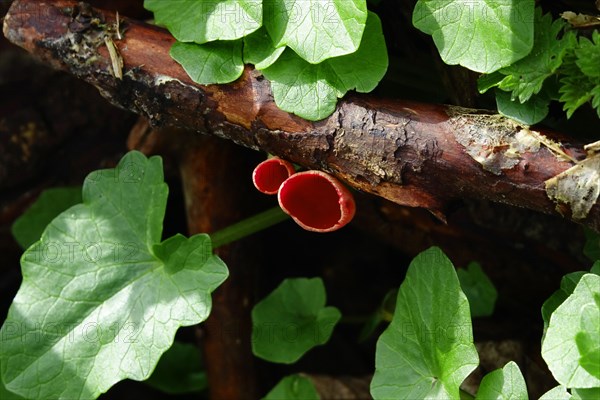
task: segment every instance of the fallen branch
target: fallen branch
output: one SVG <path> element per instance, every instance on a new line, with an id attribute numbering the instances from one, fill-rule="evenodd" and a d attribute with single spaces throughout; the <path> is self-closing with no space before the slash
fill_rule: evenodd
<path id="1" fill-rule="evenodd" d="M 56 67 L 66 70 L 96 86 L 107 99 L 120 106 L 146 116 L 154 125 L 172 125 L 217 135 L 254 149 L 267 151 L 309 168 L 329 171 L 357 189 L 383 197 L 400 204 L 427 208 L 443 219 L 444 206 L 453 200 L 464 198 L 487 199 L 552 214 L 560 214 L 600 231 L 600 181 L 598 156 L 586 155 L 582 145 L 545 130 L 533 131 L 503 117 L 484 111 L 362 96 L 349 96 L 339 103 L 336 112 L 325 120 L 313 123 L 279 110 L 273 102 L 269 84 L 259 72 L 247 67 L 241 78 L 232 84 L 203 86 L 193 83 L 180 66 L 169 57 L 169 50 L 174 40 L 168 32 L 154 26 L 124 18 L 117 25 L 114 13 L 95 10 L 73 1 L 58 0 L 41 3 L 35 0 L 15 0 L 4 22 L 4 33 L 8 39 Z"/>

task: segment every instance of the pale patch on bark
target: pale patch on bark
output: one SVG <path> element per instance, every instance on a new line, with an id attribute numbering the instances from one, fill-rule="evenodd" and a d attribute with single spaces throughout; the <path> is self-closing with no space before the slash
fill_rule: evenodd
<path id="1" fill-rule="evenodd" d="M 582 219 L 586 217 L 600 196 L 600 153 L 587 158 L 579 162 L 573 167 L 550 179 L 545 182 L 547 196 L 557 203 L 562 203 L 570 205 L 573 219 Z"/>
<path id="2" fill-rule="evenodd" d="M 502 171 L 514 168 L 520 161 L 523 153 L 537 153 L 540 148 L 540 138 L 527 128 L 520 126 L 515 122 L 498 115 L 475 114 L 466 116 L 455 115 L 453 123 L 456 127 L 454 134 L 458 142 L 465 147 L 466 152 L 486 170 L 496 175 L 501 175 Z"/>

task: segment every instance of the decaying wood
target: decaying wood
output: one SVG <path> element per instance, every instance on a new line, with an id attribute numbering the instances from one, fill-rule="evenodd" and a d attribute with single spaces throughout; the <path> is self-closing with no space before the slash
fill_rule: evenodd
<path id="1" fill-rule="evenodd" d="M 580 194 L 556 194 L 551 187 L 552 200 L 548 194 L 545 182 L 571 168 L 587 156 L 581 145 L 551 132 L 530 130 L 507 119 L 484 111 L 362 96 L 349 96 L 340 102 L 334 114 L 323 121 L 310 122 L 279 110 L 274 103 L 268 81 L 258 72 L 248 67 L 241 78 L 232 84 L 203 86 L 193 83 L 181 67 L 169 57 L 169 48 L 175 40 L 163 29 L 121 17 L 121 41 L 115 31 L 114 13 L 89 9 L 73 1 L 57 0 L 43 3 L 33 0 L 16 0 L 4 21 L 4 33 L 10 40 L 58 68 L 64 69 L 93 84 L 113 103 L 146 116 L 156 125 L 172 125 L 225 137 L 245 146 L 273 153 L 306 167 L 331 172 L 357 189 L 383 197 L 400 204 L 428 208 L 442 218 L 445 205 L 455 199 L 466 198 L 487 199 L 552 214 L 562 214 L 600 231 L 600 208 L 597 197 L 600 175 L 594 170 L 596 162 L 586 164 L 586 178 L 593 187 L 581 189 L 579 177 L 571 187 L 576 186 L 586 197 L 584 205 L 577 204 Z M 110 53 L 104 43 L 108 36 L 123 61 L 122 79 L 115 77 Z"/>
<path id="2" fill-rule="evenodd" d="M 212 296 L 212 307 L 210 316 L 202 326 L 203 352 L 206 361 L 204 367 L 207 372 L 211 399 L 255 399 L 260 397 L 256 368 L 256 359 L 252 353 L 250 340 L 252 325 L 250 313 L 254 303 L 257 270 L 260 263 L 257 258 L 260 253 L 264 254 L 256 241 L 241 241 L 214 250 L 226 263 L 230 273 L 229 277 Z M 248 158 L 245 149 L 209 136 L 191 138 L 186 149 L 181 152 L 179 164 L 184 192 L 188 223 L 190 233 L 214 232 L 258 211 L 256 207 L 261 205 L 257 192 L 246 177 L 258 160 Z"/>

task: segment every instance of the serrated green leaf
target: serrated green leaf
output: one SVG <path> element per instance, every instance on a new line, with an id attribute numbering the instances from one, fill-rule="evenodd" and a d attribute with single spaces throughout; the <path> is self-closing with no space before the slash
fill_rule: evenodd
<path id="1" fill-rule="evenodd" d="M 530 0 L 517 1 L 509 0 L 485 0 L 474 2 L 470 0 L 419 0 L 414 8 L 412 21 L 415 27 L 432 36 L 438 50 L 444 62 L 451 65 L 459 64 L 474 71 L 490 73 L 515 62 L 529 54 L 532 49 L 534 33 L 533 25 L 534 15 L 534 1 Z"/>
<path id="2" fill-rule="evenodd" d="M 558 386 L 548 391 L 541 396 L 539 400 L 570 400 L 572 396 L 571 395 L 566 389 L 564 386 Z"/>
<path id="3" fill-rule="evenodd" d="M 190 344 L 175 341 L 171 347 L 163 354 L 151 376 L 145 382 L 147 384 L 168 394 L 178 394 L 194 392 L 199 392 L 208 388 L 207 376 L 202 367 L 202 357 L 198 347 Z"/>
<path id="4" fill-rule="evenodd" d="M 296 373 L 295 375 L 291 375 L 284 378 L 262 399 L 264 400 L 320 400 L 320 397 L 311 381 L 307 378 Z"/>
<path id="5" fill-rule="evenodd" d="M 371 384 L 371 393 L 374 399 L 407 399 L 428 398 L 459 399 L 459 385 L 478 366 L 478 356 L 473 341 L 471 322 L 467 298 L 461 290 L 457 275 L 452 264 L 439 248 L 434 247 L 420 254 L 411 262 L 406 277 L 399 290 L 393 321 L 378 340 L 376 352 L 376 371 Z"/>
<path id="6" fill-rule="evenodd" d="M 302 58 L 312 64 L 317 64 L 329 58 L 342 56 L 355 52 L 360 45 L 367 18 L 367 8 L 365 0 L 273 0 L 265 3 L 266 12 L 270 17 L 265 19 L 264 24 L 276 47 L 287 46 L 291 48 Z"/>
<path id="7" fill-rule="evenodd" d="M 185 42 L 195 42 L 200 44 L 220 40 L 232 40 L 241 38 L 255 31 L 261 27 L 263 13 L 262 0 L 220 0 L 216 1 L 194 0 L 144 0 L 144 8 L 154 12 L 156 24 L 165 26 L 178 41 Z"/>
<path id="8" fill-rule="evenodd" d="M 499 113 L 507 117 L 526 125 L 533 125 L 543 120 L 548 114 L 550 101 L 546 96 L 540 95 L 535 95 L 523 103 L 511 99 L 511 94 L 501 90 L 495 90 L 496 102 Z"/>
<path id="9" fill-rule="evenodd" d="M 600 275 L 600 259 L 593 264 L 593 265 L 590 270 L 590 272 L 596 274 L 596 275 Z"/>
<path id="10" fill-rule="evenodd" d="M 266 360 L 273 362 L 290 364 L 296 361 L 315 346 L 325 344 L 329 339 L 335 326 L 341 317 L 339 310 L 334 307 L 325 307 L 326 301 L 326 295 L 323 281 L 319 278 L 296 278 L 284 280 L 277 288 L 261 301 L 255 305 L 252 311 L 253 328 L 252 333 L 252 348 L 255 355 Z"/>
<path id="11" fill-rule="evenodd" d="M 575 339 L 580 356 L 579 364 L 588 372 L 593 376 L 600 379 L 600 294 L 594 296 L 594 299 L 596 307 L 586 307 L 581 314 L 581 331 L 577 333 Z"/>
<path id="12" fill-rule="evenodd" d="M 70 207 L 81 202 L 81 187 L 60 187 L 58 188 L 51 188 L 43 191 L 35 202 L 20 217 L 16 219 L 12 226 L 12 234 L 15 239 L 24 250 L 40 239 L 42 233 L 45 228 L 56 216 Z"/>
<path id="13" fill-rule="evenodd" d="M 596 110 L 600 119 L 600 77 L 591 77 L 583 73 L 577 65 L 575 56 L 573 54 L 566 56 L 561 69 L 562 74 L 560 80 L 560 86 L 559 90 L 560 96 L 559 100 L 564 103 L 563 109 L 567 114 L 567 118 L 570 118 L 579 107 L 589 101 L 592 101 L 593 106 Z"/>
<path id="14" fill-rule="evenodd" d="M 23 281 L 0 332 L 3 341 L 0 352 L 2 379 L 10 390 L 30 399 L 93 399 L 122 379 L 144 380 L 149 376 L 161 355 L 171 346 L 176 331 L 179 327 L 197 324 L 207 318 L 211 305 L 210 293 L 227 278 L 227 269 L 221 260 L 210 253 L 210 238 L 206 235 L 198 235 L 186 240 L 195 244 L 193 249 L 181 244 L 171 256 L 163 250 L 162 257 L 168 260 L 186 260 L 183 268 L 165 268 L 165 263 L 153 254 L 152 248 L 160 242 L 168 189 L 163 179 L 162 160 L 158 157 L 147 158 L 139 152 L 129 152 L 114 169 L 95 171 L 86 178 L 83 187 L 83 203 L 70 208 L 54 219 L 43 232 L 41 239 L 26 251 L 21 260 Z"/>
<path id="15" fill-rule="evenodd" d="M 581 332 L 585 332 L 581 327 L 580 321 L 582 313 L 587 312 L 586 308 L 590 308 L 591 312 L 600 313 L 600 309 L 593 298 L 600 296 L 600 276 L 593 274 L 585 274 L 580 279 L 572 294 L 553 312 L 546 332 L 542 342 L 542 355 L 554 377 L 560 384 L 570 388 L 587 388 L 600 387 L 600 379 L 592 375 L 579 364 L 580 356 L 575 337 Z M 590 332 L 591 335 L 598 336 L 598 332 Z"/>
<path id="16" fill-rule="evenodd" d="M 461 268 L 457 270 L 457 275 L 459 279 L 461 287 L 469 302 L 471 315 L 473 317 L 489 316 L 492 315 L 497 297 L 497 291 L 492 282 L 482 269 L 478 263 L 473 262 L 468 265 L 466 270 Z"/>
<path id="17" fill-rule="evenodd" d="M 592 78 L 600 78 L 600 33 L 596 29 L 592 34 L 592 41 L 582 35 L 579 41 L 579 47 L 575 49 L 576 63 L 580 70 L 586 75 Z"/>
<path id="18" fill-rule="evenodd" d="M 600 260 L 600 234 L 595 232 L 590 229 L 585 229 L 584 232 L 585 232 L 586 242 L 584 246 L 583 253 L 592 261 Z"/>
<path id="19" fill-rule="evenodd" d="M 181 65 L 193 81 L 200 84 L 213 84 L 230 83 L 240 77 L 244 68 L 242 57 L 242 40 L 237 41 L 217 42 L 202 44 L 175 42 L 171 48 L 170 53 L 171 57 Z"/>
<path id="20" fill-rule="evenodd" d="M 285 46 L 276 48 L 274 45 L 272 40 L 265 29 L 261 27 L 259 30 L 244 38 L 243 56 L 245 64 L 246 63 L 254 64 L 256 69 L 260 70 L 267 68 L 275 62 L 281 55 L 285 49 Z"/>
<path id="21" fill-rule="evenodd" d="M 475 399 L 483 400 L 528 400 L 528 395 L 525 380 L 518 366 L 515 362 L 511 361 L 502 368 L 488 373 L 482 380 Z"/>
<path id="22" fill-rule="evenodd" d="M 524 58 L 507 67 L 503 68 L 499 72 L 507 76 L 497 85 L 501 89 L 508 92 L 512 92 L 511 99 L 518 99 L 520 103 L 525 103 L 534 95 L 540 92 L 545 80 L 556 72 L 561 65 L 565 54 L 576 46 L 575 34 L 571 31 L 565 33 L 562 37 L 560 36 L 567 24 L 561 19 L 553 21 L 551 14 L 542 15 L 541 9 L 537 8 L 535 14 L 535 26 L 534 45 L 532 51 Z M 547 100 L 544 107 L 547 115 Z"/>
<path id="23" fill-rule="evenodd" d="M 288 48 L 273 65 L 263 70 L 263 74 L 270 80 L 275 101 L 279 108 L 285 111 L 293 113 L 309 120 L 320 120 L 330 115 L 335 109 L 337 98 L 342 97 L 347 91 L 355 89 L 360 92 L 370 92 L 384 76 L 388 65 L 388 59 L 380 21 L 376 14 L 370 12 L 367 24 L 360 47 L 355 53 L 345 56 L 333 58 L 316 65 L 311 64 L 303 60 Z"/>

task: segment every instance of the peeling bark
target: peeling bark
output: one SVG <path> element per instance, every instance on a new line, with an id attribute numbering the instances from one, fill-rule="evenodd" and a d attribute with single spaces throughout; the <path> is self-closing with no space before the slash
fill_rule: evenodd
<path id="1" fill-rule="evenodd" d="M 203 86 L 193 83 L 180 66 L 169 57 L 169 50 L 174 40 L 166 30 L 125 18 L 121 18 L 122 41 L 116 37 L 114 14 L 79 6 L 75 1 L 59 0 L 42 3 L 32 0 L 16 0 L 4 21 L 4 34 L 12 41 L 54 66 L 66 70 L 96 86 L 105 97 L 115 104 L 148 117 L 154 125 L 172 125 L 227 138 L 241 145 L 270 152 L 306 167 L 331 172 L 357 189 L 383 197 L 400 204 L 427 208 L 442 218 L 445 205 L 450 201 L 463 198 L 487 199 L 552 214 L 562 214 L 600 231 L 600 206 L 595 199 L 586 215 L 571 211 L 570 207 L 557 210 L 555 202 L 547 195 L 545 182 L 569 169 L 586 155 L 582 145 L 551 132 L 533 131 L 539 145 L 527 135 L 528 128 L 486 111 L 360 96 L 347 96 L 328 119 L 313 123 L 279 110 L 273 101 L 268 81 L 257 71 L 247 67 L 242 77 L 232 84 Z M 123 79 L 116 78 L 113 68 L 115 55 L 111 57 L 104 38 L 112 42 L 118 55 L 123 61 Z M 563 156 L 545 145 L 546 140 L 556 144 Z"/>

